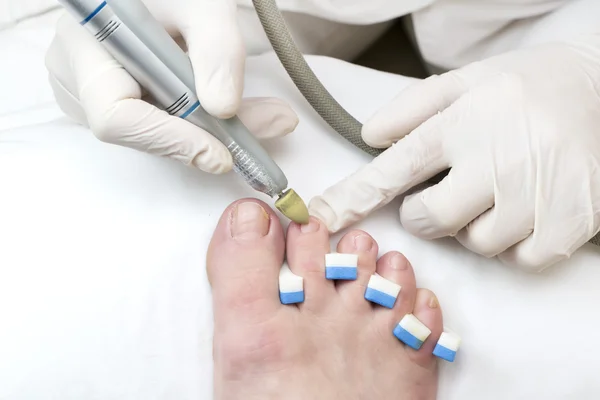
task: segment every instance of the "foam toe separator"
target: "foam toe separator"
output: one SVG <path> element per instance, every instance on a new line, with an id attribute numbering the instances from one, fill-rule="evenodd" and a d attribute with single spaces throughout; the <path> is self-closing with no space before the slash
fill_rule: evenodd
<path id="1" fill-rule="evenodd" d="M 394 336 L 408 346 L 416 350 L 420 349 L 424 341 L 428 338 L 432 331 L 428 328 L 412 314 L 406 314 L 404 317 L 396 327 L 393 332 Z"/>
<path id="2" fill-rule="evenodd" d="M 331 280 L 356 280 L 358 273 L 358 255 L 352 254 L 331 253 L 326 255 L 325 265 L 326 279 Z"/>
<path id="3" fill-rule="evenodd" d="M 390 309 L 393 308 L 401 289 L 401 286 L 384 278 L 377 274 L 373 274 L 370 279 L 365 294 L 365 299 L 369 301 Z"/>
<path id="4" fill-rule="evenodd" d="M 285 261 L 280 270 L 279 277 L 279 296 L 282 304 L 291 304 L 302 303 L 304 300 L 303 278 L 293 273 Z"/>
<path id="5" fill-rule="evenodd" d="M 457 335 L 453 333 L 447 332 L 443 332 L 438 341 L 433 351 L 433 355 L 437 357 L 445 360 L 451 362 L 455 360 L 456 355 L 461 343 L 461 338 Z"/>

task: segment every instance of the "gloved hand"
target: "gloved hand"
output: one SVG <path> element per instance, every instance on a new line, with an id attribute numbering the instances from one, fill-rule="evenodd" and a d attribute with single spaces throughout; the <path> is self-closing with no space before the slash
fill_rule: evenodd
<path id="1" fill-rule="evenodd" d="M 567 44 L 552 44 L 505 54 L 421 81 L 408 88 L 364 125 L 363 138 L 369 145 L 380 148 L 391 147 L 369 164 L 315 198 L 310 203 L 311 214 L 323 220 L 331 231 L 337 231 L 366 216 L 416 185 L 450 168 L 449 175 L 439 183 L 404 198 L 400 211 L 401 223 L 408 232 L 427 240 L 452 235 L 465 247 L 487 257 L 498 256 L 502 261 L 534 271 L 539 271 L 569 256 L 600 230 L 600 35 L 592 35 Z"/>
<path id="2" fill-rule="evenodd" d="M 100 140 L 175 159 L 212 173 L 228 172 L 232 166 L 231 155 L 221 143 L 210 134 L 188 122 L 172 116 L 143 100 L 141 87 L 89 33 L 66 13 L 58 22 L 56 35 L 46 55 L 46 64 L 50 74 L 50 82 L 59 105 L 66 114 L 80 123 L 89 127 Z M 285 102 L 277 99 L 263 98 L 242 100 L 245 53 L 237 25 L 235 0 L 179 0 L 171 1 L 147 0 L 143 2 L 174 38 L 184 40 L 193 66 L 199 100 L 206 111 L 219 118 L 227 118 L 237 114 L 244 124 L 259 138 L 269 138 L 281 136 L 294 130 L 298 122 L 297 116 Z"/>

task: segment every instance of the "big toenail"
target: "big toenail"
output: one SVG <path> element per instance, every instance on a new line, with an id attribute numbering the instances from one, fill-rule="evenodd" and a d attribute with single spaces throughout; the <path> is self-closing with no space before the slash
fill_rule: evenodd
<path id="1" fill-rule="evenodd" d="M 408 264 L 403 256 L 399 254 L 396 254 L 391 258 L 390 263 L 391 267 L 396 270 L 405 270 L 408 268 Z"/>
<path id="2" fill-rule="evenodd" d="M 258 204 L 253 202 L 245 202 L 237 205 L 236 209 L 234 210 L 232 224 L 231 228 L 233 237 L 240 238 L 254 238 L 266 236 L 269 230 L 270 221 L 269 216 L 265 210 Z"/>
<path id="3" fill-rule="evenodd" d="M 320 226 L 316 219 L 311 217 L 309 223 L 307 224 L 302 224 L 300 228 L 302 233 L 313 233 L 318 231 Z"/>
<path id="4" fill-rule="evenodd" d="M 369 236 L 362 234 L 360 234 L 354 237 L 354 246 L 356 250 L 363 252 L 371 250 L 373 246 L 373 241 Z"/>

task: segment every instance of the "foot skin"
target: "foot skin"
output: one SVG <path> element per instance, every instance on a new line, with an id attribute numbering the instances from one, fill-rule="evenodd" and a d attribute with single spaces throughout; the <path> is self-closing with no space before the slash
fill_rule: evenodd
<path id="1" fill-rule="evenodd" d="M 291 224 L 288 230 L 287 242 L 277 216 L 267 205 L 256 200 L 242 200 L 231 205 L 224 213 L 215 231 L 207 256 L 208 275 L 212 286 L 215 324 L 214 347 L 214 384 L 216 400 L 261 399 L 295 400 L 306 399 L 435 399 L 437 391 L 437 364 L 432 352 L 443 330 L 442 313 L 436 297 L 431 291 L 416 288 L 414 272 L 408 260 L 399 253 L 391 252 L 378 259 L 378 244 L 364 231 L 352 231 L 343 237 L 334 251 L 359 255 L 358 279 L 354 281 L 330 281 L 325 279 L 325 254 L 330 252 L 328 230 L 318 220 L 311 218 L 310 224 L 302 226 Z M 294 274 L 304 277 L 305 302 L 297 305 L 282 305 L 279 298 L 278 277 L 286 249 L 288 263 Z M 369 279 L 375 272 L 402 287 L 395 305 L 390 309 L 368 302 L 364 296 Z M 392 332 L 406 314 L 412 314 L 432 332 L 417 351 L 397 340 Z"/>

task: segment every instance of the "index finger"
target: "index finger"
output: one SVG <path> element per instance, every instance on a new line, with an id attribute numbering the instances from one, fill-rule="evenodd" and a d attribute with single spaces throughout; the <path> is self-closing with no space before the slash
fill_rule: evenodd
<path id="1" fill-rule="evenodd" d="M 431 118 L 411 133 L 394 144 L 371 162 L 343 180 L 325 190 L 323 194 L 312 199 L 309 204 L 309 212 L 326 224 L 330 232 L 336 232 L 362 219 L 374 211 L 390 203 L 395 197 L 424 182 L 445 170 L 450 166 L 444 150 L 443 133 L 445 121 L 445 112 Z"/>

